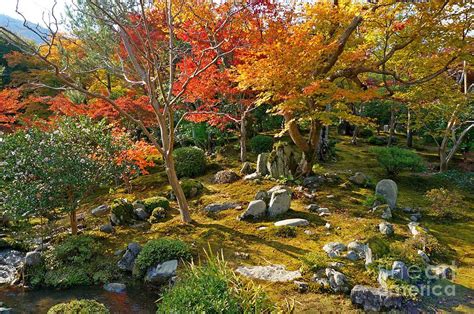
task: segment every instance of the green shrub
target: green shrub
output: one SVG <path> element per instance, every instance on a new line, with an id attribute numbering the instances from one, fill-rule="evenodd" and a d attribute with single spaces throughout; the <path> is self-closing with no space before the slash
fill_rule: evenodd
<path id="1" fill-rule="evenodd" d="M 269 136 L 259 135 L 257 135 L 250 139 L 250 148 L 254 153 L 258 154 L 271 151 L 273 146 L 273 138 Z"/>
<path id="2" fill-rule="evenodd" d="M 361 130 L 360 130 L 358 134 L 358 137 L 363 138 L 369 138 L 373 136 L 373 131 L 371 129 L 365 128 Z"/>
<path id="3" fill-rule="evenodd" d="M 195 177 L 204 174 L 206 166 L 206 160 L 205 156 L 204 151 L 196 147 L 182 147 L 174 150 L 173 154 L 175 162 L 176 173 L 179 178 L 186 177 Z"/>
<path id="4" fill-rule="evenodd" d="M 286 238 L 293 238 L 297 236 L 296 227 L 292 226 L 280 226 L 275 228 L 275 235 L 279 237 Z"/>
<path id="5" fill-rule="evenodd" d="M 134 217 L 134 214 L 133 205 L 125 199 L 115 199 L 110 207 L 111 211 L 111 213 L 115 216 L 117 224 L 120 225 L 124 225 L 129 224 L 133 221 Z"/>
<path id="6" fill-rule="evenodd" d="M 369 137 L 368 140 L 367 140 L 369 144 L 376 145 L 380 146 L 387 145 L 388 141 L 389 140 L 385 137 L 381 136 L 373 136 Z"/>
<path id="7" fill-rule="evenodd" d="M 158 197 L 153 197 L 145 199 L 140 202 L 145 206 L 145 210 L 149 213 L 151 213 L 155 208 L 160 207 L 165 209 L 169 209 L 170 208 L 169 201 L 164 197 L 160 197 L 156 196 Z"/>
<path id="8" fill-rule="evenodd" d="M 136 259 L 133 272 L 138 277 L 143 277 L 149 267 L 154 266 L 159 263 L 175 259 L 189 260 L 192 256 L 189 245 L 180 240 L 167 238 L 162 238 L 160 239 L 148 241 L 143 247 Z"/>
<path id="9" fill-rule="evenodd" d="M 426 192 L 425 196 L 431 204 L 431 208 L 436 216 L 443 218 L 455 218 L 462 209 L 462 195 L 455 191 L 450 191 L 443 188 L 437 189 L 432 189 Z"/>
<path id="10" fill-rule="evenodd" d="M 196 196 L 202 193 L 204 187 L 200 181 L 192 179 L 184 179 L 180 181 L 180 184 L 186 197 L 187 198 L 191 198 Z"/>
<path id="11" fill-rule="evenodd" d="M 234 274 L 227 266 L 222 258 L 211 257 L 205 265 L 198 266 L 192 265 L 183 278 L 173 287 L 166 290 L 158 306 L 157 313 L 269 313 L 275 311 L 275 307 L 271 303 L 262 289 L 251 282 L 245 283 Z"/>
<path id="12" fill-rule="evenodd" d="M 467 190 L 468 191 L 474 191 L 474 172 L 467 172 L 454 170 L 450 170 L 443 173 L 438 173 L 434 176 L 444 181 L 445 184 L 455 184 L 458 188 Z"/>
<path id="13" fill-rule="evenodd" d="M 38 287 L 43 286 L 57 288 L 65 288 L 105 283 L 111 280 L 115 271 L 115 265 L 111 259 L 103 255 L 104 250 L 101 244 L 96 240 L 89 236 L 79 235 L 81 236 L 71 236 L 57 245 L 51 250 L 45 252 L 43 262 L 33 267 L 27 267 L 25 274 L 25 279 L 28 284 L 34 287 Z"/>
<path id="14" fill-rule="evenodd" d="M 48 310 L 47 314 L 106 314 L 110 314 L 109 310 L 102 304 L 94 300 L 83 299 L 81 300 L 73 300 L 66 303 L 62 303 L 55 305 Z"/>
<path id="15" fill-rule="evenodd" d="M 378 161 L 385 169 L 388 175 L 395 176 L 405 169 L 410 170 L 416 172 L 423 171 L 425 168 L 422 158 L 414 152 L 394 146 L 392 147 L 388 147 L 372 148 L 371 152 L 375 154 Z"/>

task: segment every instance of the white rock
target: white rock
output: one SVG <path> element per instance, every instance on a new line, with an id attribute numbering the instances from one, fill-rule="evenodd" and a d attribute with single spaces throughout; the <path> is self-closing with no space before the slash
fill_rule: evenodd
<path id="1" fill-rule="evenodd" d="M 292 281 L 296 279 L 301 277 L 301 273 L 298 271 L 287 271 L 283 265 L 271 265 L 267 266 L 239 266 L 236 270 L 236 272 L 244 276 L 252 278 L 257 279 L 274 282 L 283 282 Z"/>
<path id="2" fill-rule="evenodd" d="M 289 219 L 278 221 L 274 223 L 274 226 L 278 227 L 281 226 L 305 226 L 309 225 L 309 224 L 308 220 L 299 218 L 292 218 L 294 219 Z"/>
<path id="3" fill-rule="evenodd" d="M 254 200 L 249 203 L 249 204 L 246 211 L 240 215 L 240 219 L 253 218 L 258 218 L 264 216 L 266 213 L 266 203 L 262 200 Z"/>
<path id="4" fill-rule="evenodd" d="M 268 216 L 273 217 L 283 213 L 287 212 L 290 207 L 291 201 L 291 197 L 289 193 L 285 189 L 282 189 L 272 192 L 268 210 Z"/>

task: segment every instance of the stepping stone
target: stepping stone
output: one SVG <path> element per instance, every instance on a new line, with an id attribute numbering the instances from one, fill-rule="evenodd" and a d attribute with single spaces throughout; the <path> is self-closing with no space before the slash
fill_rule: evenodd
<path id="1" fill-rule="evenodd" d="M 292 219 L 288 219 L 275 222 L 274 224 L 276 227 L 283 226 L 305 226 L 309 225 L 309 224 L 308 220 L 299 218 L 294 218 Z"/>

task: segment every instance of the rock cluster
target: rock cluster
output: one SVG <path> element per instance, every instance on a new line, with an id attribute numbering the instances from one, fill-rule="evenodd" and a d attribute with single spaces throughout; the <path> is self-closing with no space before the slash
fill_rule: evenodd
<path id="1" fill-rule="evenodd" d="M 260 218 L 264 216 L 274 217 L 278 215 L 282 214 L 288 211 L 290 207 L 291 203 L 291 191 L 288 187 L 282 186 L 276 186 L 271 189 L 267 191 L 259 191 L 256 196 L 256 199 L 250 202 L 245 212 L 240 215 L 238 219 Z"/>

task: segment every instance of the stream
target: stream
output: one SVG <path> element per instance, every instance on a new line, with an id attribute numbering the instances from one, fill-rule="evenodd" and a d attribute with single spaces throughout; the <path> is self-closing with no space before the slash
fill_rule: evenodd
<path id="1" fill-rule="evenodd" d="M 107 292 L 101 287 L 82 287 L 64 290 L 41 289 L 35 290 L 25 291 L 21 288 L 10 287 L 0 288 L 0 301 L 5 303 L 9 307 L 13 309 L 13 313 L 28 313 L 41 314 L 46 313 L 50 307 L 56 304 L 69 301 L 73 299 L 93 299 L 105 305 L 111 313 L 156 313 L 155 301 L 158 298 L 156 294 L 144 287 L 127 289 L 127 293 L 120 294 Z"/>

